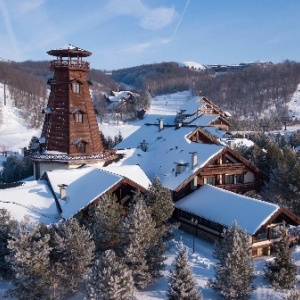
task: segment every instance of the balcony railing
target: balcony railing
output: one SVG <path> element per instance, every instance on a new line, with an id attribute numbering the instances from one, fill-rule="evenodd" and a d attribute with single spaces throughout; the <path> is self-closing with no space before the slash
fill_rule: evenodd
<path id="1" fill-rule="evenodd" d="M 53 69 L 57 67 L 62 67 L 71 68 L 78 69 L 76 68 L 88 70 L 90 69 L 90 64 L 89 62 L 81 61 L 63 60 L 55 60 L 50 62 L 50 68 Z"/>
<path id="2" fill-rule="evenodd" d="M 231 172 L 240 171 L 245 169 L 245 165 L 241 163 L 235 163 L 231 164 L 227 164 L 213 165 L 205 166 L 201 172 L 201 175 L 218 174 L 225 174 L 229 172 Z"/>
<path id="3" fill-rule="evenodd" d="M 83 155 L 85 154 L 78 155 L 58 154 L 53 154 L 41 153 L 37 151 L 30 150 L 26 150 L 23 155 L 34 160 L 58 161 L 62 162 L 63 161 L 70 161 L 91 160 L 110 160 L 115 158 L 117 153 L 113 150 L 106 150 L 101 153 L 89 155 Z"/>

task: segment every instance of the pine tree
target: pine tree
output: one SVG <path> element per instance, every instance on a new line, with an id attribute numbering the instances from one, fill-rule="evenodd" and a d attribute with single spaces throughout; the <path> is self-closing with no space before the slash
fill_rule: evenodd
<path id="1" fill-rule="evenodd" d="M 15 276 L 13 282 L 14 285 L 12 289 L 8 291 L 8 295 L 21 300 L 33 299 L 47 299 L 46 289 L 47 291 L 47 284 L 48 272 L 50 264 L 49 256 L 51 249 L 48 244 L 50 237 L 49 235 L 42 236 L 39 230 L 39 226 L 35 224 L 30 224 L 25 222 L 21 224 L 8 243 L 8 247 L 11 251 L 8 258 L 12 266 Z"/>
<path id="2" fill-rule="evenodd" d="M 119 245 L 120 241 L 120 233 L 119 228 L 122 212 L 123 214 L 123 207 L 118 203 L 116 197 L 111 194 L 109 195 L 105 195 L 99 199 L 99 204 L 95 206 L 92 206 L 89 208 L 88 217 L 84 217 L 83 224 L 88 228 L 92 235 L 95 243 L 97 252 L 105 250 L 114 248 Z"/>
<path id="3" fill-rule="evenodd" d="M 290 289 L 294 287 L 296 282 L 297 268 L 291 257 L 290 243 L 288 234 L 286 230 L 281 230 L 281 237 L 279 243 L 276 245 L 275 250 L 276 252 L 274 260 L 267 262 L 264 272 L 265 277 L 267 278 L 275 289 Z"/>
<path id="4" fill-rule="evenodd" d="M 198 291 L 191 269 L 188 264 L 188 256 L 187 252 L 184 248 L 181 241 L 178 246 L 179 251 L 172 264 L 174 269 L 170 271 L 169 288 L 167 292 L 167 300 L 201 300 L 203 295 Z"/>
<path id="5" fill-rule="evenodd" d="M 223 238 L 220 242 L 215 245 L 213 255 L 218 261 L 215 266 L 215 278 L 209 281 L 209 286 L 218 291 L 225 299 L 238 300 L 249 299 L 254 287 L 252 284 L 254 277 L 254 266 L 251 258 L 249 236 L 245 231 L 238 227 L 237 223 L 235 221 L 232 226 L 225 230 Z"/>
<path id="6" fill-rule="evenodd" d="M 295 290 L 290 291 L 283 299 L 284 300 L 299 300 L 300 298 L 300 290 L 295 289 Z"/>
<path id="7" fill-rule="evenodd" d="M 124 253 L 126 263 L 132 271 L 133 276 L 135 284 L 137 288 L 143 288 L 147 286 L 152 280 L 147 263 L 146 257 L 147 253 L 147 249 L 150 247 L 156 233 L 155 227 L 155 223 L 152 219 L 148 208 L 145 203 L 143 199 L 139 198 L 127 217 L 122 221 L 121 226 L 122 234 L 123 238 L 126 242 Z"/>
<path id="8" fill-rule="evenodd" d="M 13 220 L 9 212 L 5 209 L 0 209 L 0 277 L 7 279 L 11 276 L 12 276 L 12 272 L 11 267 L 6 257 L 7 256 L 9 255 L 8 242 L 13 232 L 17 227 L 17 222 Z"/>
<path id="9" fill-rule="evenodd" d="M 157 227 L 161 226 L 161 225 L 166 223 L 171 217 L 173 213 L 174 209 L 174 204 L 172 198 L 171 192 L 167 188 L 163 187 L 158 177 L 155 177 L 150 187 L 147 191 L 145 195 L 146 203 L 149 208 L 150 206 L 152 218 L 155 222 Z"/>
<path id="10" fill-rule="evenodd" d="M 148 248 L 146 252 L 146 260 L 150 276 L 153 279 L 160 277 L 162 275 L 161 273 L 165 268 L 165 262 L 166 258 L 165 254 L 166 250 L 166 242 L 161 237 L 159 238 L 160 234 L 158 230 L 159 229 L 156 229 L 157 235 L 156 233 L 156 237 Z"/>
<path id="11" fill-rule="evenodd" d="M 134 299 L 134 295 L 135 291 L 134 282 L 132 277 L 132 273 L 123 261 L 117 258 L 113 250 L 106 250 L 99 259 L 96 260 L 89 276 L 87 284 L 88 299 L 93 300 L 129 300 Z"/>
<path id="12" fill-rule="evenodd" d="M 95 246 L 89 231 L 83 227 L 82 228 L 76 218 L 72 218 L 59 225 L 57 231 L 54 235 L 54 241 L 55 251 L 54 256 L 57 260 L 56 263 L 57 267 L 65 271 L 61 274 L 61 284 L 65 286 L 65 293 L 70 292 L 74 292 L 80 288 L 87 278 L 90 271 L 91 264 L 94 257 Z"/>

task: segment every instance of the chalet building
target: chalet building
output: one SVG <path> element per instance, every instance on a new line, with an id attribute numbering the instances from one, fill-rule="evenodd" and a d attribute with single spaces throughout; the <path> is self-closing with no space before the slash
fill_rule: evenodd
<path id="1" fill-rule="evenodd" d="M 177 115 L 175 119 L 175 122 L 178 127 L 183 126 L 190 125 L 203 127 L 206 126 L 212 126 L 228 131 L 231 125 L 228 120 L 231 116 L 229 113 L 222 110 L 216 105 L 211 101 L 205 97 L 194 97 L 189 100 L 180 107 Z"/>
<path id="2" fill-rule="evenodd" d="M 65 169 L 76 168 L 82 165 L 95 165 L 102 166 L 105 162 L 110 161 L 116 158 L 115 152 L 106 150 L 103 147 L 90 93 L 89 86 L 91 83 L 87 78 L 87 73 L 90 68 L 90 64 L 82 59 L 91 55 L 92 54 L 87 51 L 71 45 L 58 49 L 47 51 L 48 54 L 57 58 L 50 62 L 50 70 L 54 71 L 54 76 L 47 81 L 51 88 L 47 107 L 42 111 L 45 115 L 41 137 L 37 146 L 24 153 L 34 161 L 34 176 L 37 180 L 45 171 L 59 169 Z"/>
<path id="3" fill-rule="evenodd" d="M 25 181 L 17 186 L 0 190 L 0 209 L 7 209 L 15 220 L 20 221 L 26 218 L 34 222 L 40 222 L 46 224 L 50 224 L 55 223 L 62 219 L 67 219 L 75 216 L 84 213 L 90 205 L 94 205 L 98 203 L 101 196 L 108 194 L 114 194 L 119 202 L 126 206 L 129 201 L 138 193 L 144 193 L 148 188 L 151 183 L 139 166 L 113 167 L 107 167 L 103 168 L 88 166 L 84 166 L 76 169 L 46 171 L 39 180 Z"/>
<path id="4" fill-rule="evenodd" d="M 116 163 L 119 165 L 139 165 L 151 181 L 156 176 L 158 176 L 163 185 L 172 191 L 174 202 L 198 189 L 205 184 L 210 184 L 239 193 L 243 193 L 253 190 L 259 191 L 263 178 L 262 173 L 252 164 L 230 148 L 222 145 L 215 139 L 200 128 L 182 127 L 178 129 L 174 127 L 164 127 L 159 119 L 157 126 L 149 125 L 145 125 L 120 143 L 115 148 L 124 156 L 122 160 Z"/>
<path id="5" fill-rule="evenodd" d="M 223 230 L 231 226 L 235 220 L 239 227 L 245 230 L 249 235 L 253 257 L 270 254 L 273 246 L 279 239 L 280 234 L 280 230 L 293 226 L 300 226 L 300 218 L 295 215 L 286 209 L 274 204 L 247 197 L 209 185 L 204 185 L 198 190 L 175 203 L 175 211 L 174 216 L 180 220 L 181 228 L 195 235 L 211 242 L 221 239 Z"/>

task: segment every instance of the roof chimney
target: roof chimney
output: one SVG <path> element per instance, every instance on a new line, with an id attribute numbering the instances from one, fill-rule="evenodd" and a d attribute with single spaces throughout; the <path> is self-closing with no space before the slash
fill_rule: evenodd
<path id="1" fill-rule="evenodd" d="M 198 163 L 198 158 L 196 150 L 195 152 L 190 152 L 191 156 L 191 167 L 192 169 L 196 167 Z"/>
<path id="2" fill-rule="evenodd" d="M 162 131 L 163 129 L 163 125 L 164 127 L 163 122 L 163 118 L 159 118 L 158 120 L 159 122 L 159 131 Z"/>
<path id="3" fill-rule="evenodd" d="M 61 184 L 57 186 L 60 188 L 60 199 L 62 200 L 66 200 L 67 194 L 66 188 L 69 186 L 65 184 Z"/>

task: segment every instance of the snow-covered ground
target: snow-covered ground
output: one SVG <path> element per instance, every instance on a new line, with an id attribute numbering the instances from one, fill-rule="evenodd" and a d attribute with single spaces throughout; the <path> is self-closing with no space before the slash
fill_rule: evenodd
<path id="1" fill-rule="evenodd" d="M 192 236 L 179 230 L 176 230 L 174 239 L 170 245 L 166 255 L 166 270 L 163 272 L 164 276 L 159 279 L 145 290 L 138 292 L 137 298 L 140 300 L 161 300 L 166 299 L 167 283 L 167 279 L 171 265 L 177 251 L 176 246 L 181 239 L 187 248 L 189 255 L 189 262 L 198 285 L 203 295 L 203 299 L 209 299 L 214 300 L 219 299 L 218 294 L 207 287 L 207 281 L 214 276 L 214 265 L 215 261 L 212 256 L 213 245 Z M 145 123 L 155 123 L 162 114 L 166 123 L 173 118 L 180 106 L 190 98 L 189 92 L 182 92 L 174 94 L 158 96 L 153 99 L 152 106 L 145 119 L 134 122 L 130 124 L 121 124 L 117 125 L 110 123 L 98 124 L 105 135 L 116 136 L 120 131 L 124 138 L 132 133 Z M 0 83 L 0 110 L 4 116 L 3 123 L 0 127 L 0 152 L 4 150 L 19 151 L 19 149 L 28 145 L 32 135 L 39 136 L 39 131 L 28 129 L 25 122 L 18 117 L 18 112 L 10 102 L 8 106 L 3 106 L 3 87 Z M 255 258 L 256 272 L 257 277 L 255 281 L 256 289 L 252 295 L 251 300 L 278 300 L 283 298 L 283 294 L 275 291 L 264 280 L 262 271 L 265 263 L 270 257 Z M 298 88 L 293 97 L 289 107 L 293 115 L 300 117 L 300 92 Z M 293 251 L 293 256 L 297 262 L 297 264 L 300 268 L 300 246 Z M 0 283 L 0 299 L 3 299 L 3 293 L 7 290 L 9 283 L 5 282 Z M 294 127 L 288 127 L 287 132 L 297 129 Z M 82 295 L 71 299 L 78 300 L 83 298 Z M 0 155 L 0 162 L 6 158 Z"/>

